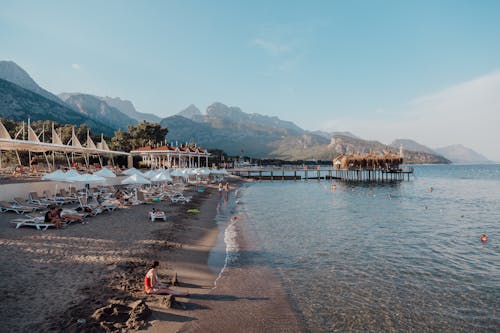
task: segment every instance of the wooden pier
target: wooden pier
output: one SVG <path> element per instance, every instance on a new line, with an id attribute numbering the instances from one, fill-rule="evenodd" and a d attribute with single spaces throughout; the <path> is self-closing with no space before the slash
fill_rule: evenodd
<path id="1" fill-rule="evenodd" d="M 362 169 L 341 169 L 333 168 L 305 169 L 301 167 L 261 167 L 257 168 L 237 168 L 228 170 L 231 174 L 245 178 L 249 178 L 257 180 L 281 181 L 290 180 L 330 180 L 335 179 L 340 181 L 359 182 L 389 182 L 410 180 L 410 177 L 413 173 L 413 168 L 389 169 L 378 169 L 374 170 Z"/>

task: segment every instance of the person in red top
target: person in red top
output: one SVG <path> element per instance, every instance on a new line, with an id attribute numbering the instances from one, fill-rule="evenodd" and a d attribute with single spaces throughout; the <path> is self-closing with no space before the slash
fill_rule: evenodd
<path id="1" fill-rule="evenodd" d="M 176 296 L 189 296 L 190 293 L 173 290 L 167 287 L 167 285 L 160 282 L 157 275 L 157 270 L 159 266 L 159 262 L 155 260 L 146 274 L 144 281 L 145 292 L 148 294 L 168 294 Z"/>

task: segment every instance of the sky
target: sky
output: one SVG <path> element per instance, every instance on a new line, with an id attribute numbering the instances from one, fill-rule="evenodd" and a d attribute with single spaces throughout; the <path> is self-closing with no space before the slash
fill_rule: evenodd
<path id="1" fill-rule="evenodd" d="M 319 1 L 272 0 L 232 1 L 213 0 L 145 1 L 44 1 L 2 0 L 0 14 L 0 60 L 12 60 L 26 70 L 40 86 L 54 93 L 75 92 L 123 98 L 132 101 L 138 111 L 165 117 L 173 115 L 194 103 L 203 113 L 213 101 L 239 107 L 245 112 L 274 116 L 290 121 L 307 130 L 349 131 L 361 138 L 389 143 L 396 138 L 412 139 L 431 148 L 462 144 L 483 154 L 490 159 L 500 162 L 500 43 L 500 0 L 469 1 L 387 0 Z"/>

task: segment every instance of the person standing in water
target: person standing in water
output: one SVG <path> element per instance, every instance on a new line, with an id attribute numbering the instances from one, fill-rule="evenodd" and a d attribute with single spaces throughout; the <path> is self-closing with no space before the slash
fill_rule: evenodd
<path id="1" fill-rule="evenodd" d="M 229 198 L 230 187 L 228 182 L 226 182 L 224 186 L 224 191 L 225 201 L 227 202 Z"/>
<path id="2" fill-rule="evenodd" d="M 221 199 L 223 195 L 224 188 L 222 183 L 219 183 L 218 187 L 219 199 Z"/>

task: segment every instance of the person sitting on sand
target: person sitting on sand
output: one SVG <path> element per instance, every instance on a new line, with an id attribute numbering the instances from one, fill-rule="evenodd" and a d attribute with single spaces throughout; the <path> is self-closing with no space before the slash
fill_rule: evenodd
<path id="1" fill-rule="evenodd" d="M 173 290 L 167 287 L 167 285 L 160 282 L 157 275 L 157 270 L 159 266 L 159 261 L 154 261 L 147 273 L 144 279 L 145 292 L 148 294 L 168 294 L 176 296 L 189 296 L 190 293 Z"/>
<path id="2" fill-rule="evenodd" d="M 53 223 L 56 225 L 56 229 L 58 230 L 61 229 L 62 225 L 62 222 L 60 217 L 58 215 L 55 206 L 51 205 L 53 206 L 49 206 L 49 210 L 45 213 L 44 222 L 47 223 Z"/>

